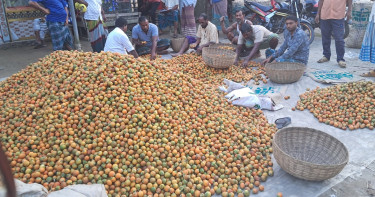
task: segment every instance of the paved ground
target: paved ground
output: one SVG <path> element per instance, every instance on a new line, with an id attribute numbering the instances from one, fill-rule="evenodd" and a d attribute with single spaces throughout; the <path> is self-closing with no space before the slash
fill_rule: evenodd
<path id="1" fill-rule="evenodd" d="M 284 116 L 292 116 L 292 126 L 301 126 L 318 128 L 336 137 L 346 145 L 349 151 L 350 157 L 349 163 L 339 175 L 329 180 L 321 182 L 314 182 L 304 181 L 293 177 L 286 173 L 275 162 L 275 177 L 269 179 L 266 183 L 266 191 L 258 195 L 261 196 L 276 196 L 276 192 L 281 192 L 286 196 L 315 196 L 328 197 L 375 196 L 375 153 L 374 132 L 366 129 L 351 132 L 349 131 L 344 131 L 319 123 L 309 112 L 291 112 L 290 108 L 295 105 L 299 95 L 308 87 L 313 88 L 318 85 L 321 87 L 329 86 L 314 82 L 309 77 L 303 76 L 299 82 L 287 87 L 288 93 L 291 97 L 291 99 L 282 103 L 285 108 L 276 112 L 264 112 L 271 123 L 277 118 Z M 35 49 L 31 46 L 16 48 L 10 48 L 6 50 L 0 50 L 0 81 L 24 68 L 29 64 L 36 61 L 48 54 L 53 50 L 50 42 L 47 47 L 40 49 Z M 333 55 L 330 62 L 323 64 L 317 64 L 316 61 L 322 56 L 321 39 L 318 33 L 310 48 L 310 52 L 308 68 L 344 70 L 354 73 L 356 76 L 375 68 L 374 64 L 363 62 L 358 59 L 359 49 L 351 49 L 347 48 L 345 57 L 349 66 L 345 69 L 339 68 L 335 60 L 334 43 L 332 42 Z M 91 51 L 90 44 L 86 41 L 82 41 L 81 44 L 84 51 Z M 264 52 L 261 57 L 255 61 L 260 61 L 264 59 Z M 220 41 L 227 42 L 222 37 Z M 170 58 L 170 54 L 163 57 Z"/>

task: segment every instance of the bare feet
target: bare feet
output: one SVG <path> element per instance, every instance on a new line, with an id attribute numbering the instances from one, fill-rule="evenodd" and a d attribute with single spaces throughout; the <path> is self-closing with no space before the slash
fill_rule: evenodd
<path id="1" fill-rule="evenodd" d="M 177 53 L 173 54 L 170 55 L 173 57 L 177 57 L 183 54 Z"/>

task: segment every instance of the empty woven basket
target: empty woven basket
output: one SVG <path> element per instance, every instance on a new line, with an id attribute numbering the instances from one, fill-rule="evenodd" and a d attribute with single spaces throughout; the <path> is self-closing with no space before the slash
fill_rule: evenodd
<path id="1" fill-rule="evenodd" d="M 284 62 L 273 62 L 275 63 L 270 63 L 265 66 L 265 70 L 267 75 L 270 79 L 272 81 L 276 83 L 284 84 L 291 83 L 295 82 L 299 80 L 303 74 L 306 68 L 305 64 L 300 63 Z"/>
<path id="2" fill-rule="evenodd" d="M 279 130 L 274 136 L 273 142 L 274 156 L 277 162 L 283 170 L 294 176 L 305 180 L 316 181 L 322 181 L 333 177 L 340 173 L 347 163 L 349 158 L 348 152 L 345 146 L 338 140 L 332 136 L 321 131 L 315 129 L 300 127 L 289 127 Z"/>
<path id="3" fill-rule="evenodd" d="M 204 61 L 208 66 L 221 69 L 228 68 L 234 64 L 236 56 L 236 53 L 233 51 L 216 48 L 206 47 L 204 47 L 202 52 L 202 56 Z"/>
<path id="4" fill-rule="evenodd" d="M 180 48 L 181 49 L 184 39 L 185 38 L 175 38 L 171 40 L 171 46 L 174 52 L 179 52 Z"/>

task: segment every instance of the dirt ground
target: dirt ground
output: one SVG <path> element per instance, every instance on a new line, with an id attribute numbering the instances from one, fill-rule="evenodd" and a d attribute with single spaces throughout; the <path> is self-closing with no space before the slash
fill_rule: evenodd
<path id="1" fill-rule="evenodd" d="M 327 184 L 322 187 L 318 184 L 311 184 L 295 178 L 290 178 L 290 175 L 284 173 L 282 178 L 287 178 L 292 181 L 278 190 L 286 194 L 283 196 L 309 196 L 332 197 L 346 197 L 357 196 L 355 197 L 375 196 L 375 158 L 367 158 L 366 162 L 361 165 L 356 162 L 356 160 L 350 161 L 351 167 L 346 169 L 344 177 L 340 178 L 333 182 L 327 182 Z M 33 46 L 29 46 L 10 48 L 4 50 L 0 50 L 0 81 L 1 81 L 24 68 L 28 65 L 49 54 L 52 50 L 52 44 L 49 42 L 47 47 L 39 49 L 33 49 Z M 309 68 L 344 70 L 354 73 L 358 75 L 375 68 L 375 65 L 365 62 L 360 61 L 358 57 L 360 50 L 347 48 L 345 58 L 347 62 L 347 68 L 345 69 L 339 68 L 335 60 L 336 57 L 334 47 L 334 42 L 332 42 L 332 56 L 331 61 L 323 64 L 317 64 L 316 61 L 322 57 L 322 53 L 321 38 L 318 31 L 314 41 L 310 47 L 310 51 L 309 62 L 307 66 Z M 91 51 L 90 43 L 86 41 L 81 41 L 81 44 L 83 51 Z M 307 187 L 309 191 L 305 193 L 304 189 L 298 188 L 297 184 L 304 185 L 308 185 Z M 258 196 L 275 196 L 277 194 L 264 192 Z M 270 179 L 267 183 L 274 185 L 278 184 L 277 178 L 274 180 Z M 227 42 L 221 34 L 220 37 L 220 42 Z M 260 61 L 264 59 L 264 52 L 262 52 L 262 57 L 255 61 Z M 267 116 L 270 122 L 273 121 L 272 117 Z M 163 57 L 166 58 L 170 58 L 170 54 Z M 366 157 L 366 155 L 361 155 L 361 158 Z M 316 188 L 308 188 L 311 185 Z M 357 150 L 357 152 L 361 152 L 361 150 Z"/>

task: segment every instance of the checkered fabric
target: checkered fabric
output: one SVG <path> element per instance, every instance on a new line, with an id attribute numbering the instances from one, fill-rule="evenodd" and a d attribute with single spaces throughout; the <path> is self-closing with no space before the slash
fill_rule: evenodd
<path id="1" fill-rule="evenodd" d="M 55 22 L 47 21 L 47 25 L 49 30 L 52 41 L 53 49 L 54 51 L 59 50 L 63 50 L 64 48 L 64 44 L 68 44 L 72 49 L 73 47 L 73 41 L 68 28 L 63 22 Z"/>

